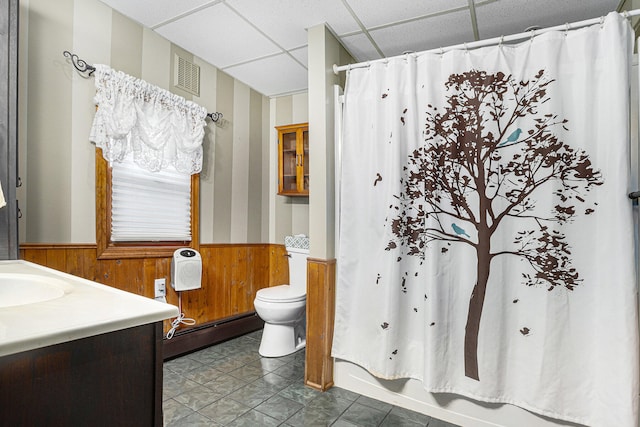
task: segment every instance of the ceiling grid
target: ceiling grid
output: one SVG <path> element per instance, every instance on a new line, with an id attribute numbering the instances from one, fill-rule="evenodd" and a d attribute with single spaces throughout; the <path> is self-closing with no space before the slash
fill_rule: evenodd
<path id="1" fill-rule="evenodd" d="M 267 96 L 276 96 L 307 91 L 307 28 L 325 23 L 357 62 L 395 56 L 407 51 L 420 51 L 448 46 L 522 32 L 530 26 L 547 27 L 603 16 L 621 6 L 620 0 L 393 0 L 246 0 L 136 0 L 100 0 L 112 8 L 158 33 L 170 41 Z"/>

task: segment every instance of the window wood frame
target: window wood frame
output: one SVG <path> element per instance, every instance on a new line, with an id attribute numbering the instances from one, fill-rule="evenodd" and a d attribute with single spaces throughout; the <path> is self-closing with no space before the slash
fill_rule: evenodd
<path id="1" fill-rule="evenodd" d="M 96 182 L 96 235 L 97 259 L 142 258 L 148 258 L 171 257 L 176 249 L 186 247 L 199 251 L 199 192 L 200 174 L 191 174 L 191 241 L 175 242 L 111 242 L 112 186 L 112 171 L 104 157 L 100 148 L 96 148 L 95 156 Z"/>

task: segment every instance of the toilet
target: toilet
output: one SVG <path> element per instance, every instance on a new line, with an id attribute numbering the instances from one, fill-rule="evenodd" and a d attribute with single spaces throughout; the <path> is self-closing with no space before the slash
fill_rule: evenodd
<path id="1" fill-rule="evenodd" d="M 259 349 L 259 354 L 264 357 L 279 357 L 287 355 L 305 347 L 306 341 L 306 277 L 308 249 L 286 247 L 289 267 L 289 284 L 265 288 L 258 291 L 254 303 L 255 309 L 260 318 L 265 322 L 261 343 Z"/>

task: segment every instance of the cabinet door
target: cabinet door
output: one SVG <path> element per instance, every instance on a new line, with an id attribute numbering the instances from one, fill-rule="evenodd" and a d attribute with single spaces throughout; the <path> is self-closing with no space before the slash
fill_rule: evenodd
<path id="1" fill-rule="evenodd" d="M 297 152 L 297 134 L 294 130 L 293 132 L 284 132 L 280 134 L 280 160 L 279 189 L 279 193 L 284 194 L 298 191 L 298 160 L 299 158 Z"/>
<path id="2" fill-rule="evenodd" d="M 301 177 L 299 181 L 300 185 L 299 190 L 300 191 L 308 196 L 309 190 L 309 137 L 308 128 L 300 129 L 301 137 L 300 135 L 301 146 L 299 150 L 300 159 L 300 163 L 299 170 L 300 168 Z"/>
<path id="3" fill-rule="evenodd" d="M 307 196 L 309 191 L 309 148 L 308 125 L 304 124 L 281 126 L 275 128 L 278 130 L 278 152 L 279 156 L 278 177 L 278 194 L 292 196 Z"/>

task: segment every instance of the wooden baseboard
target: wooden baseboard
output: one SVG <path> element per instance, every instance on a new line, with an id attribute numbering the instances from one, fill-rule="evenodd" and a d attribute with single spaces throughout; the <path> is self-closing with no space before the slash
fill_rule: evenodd
<path id="1" fill-rule="evenodd" d="M 255 312 L 251 312 L 242 315 L 236 316 L 205 324 L 198 327 L 188 329 L 184 331 L 178 332 L 170 339 L 163 339 L 163 357 L 165 361 L 177 357 L 193 352 L 198 350 L 263 328 L 264 322 L 259 318 Z"/>

